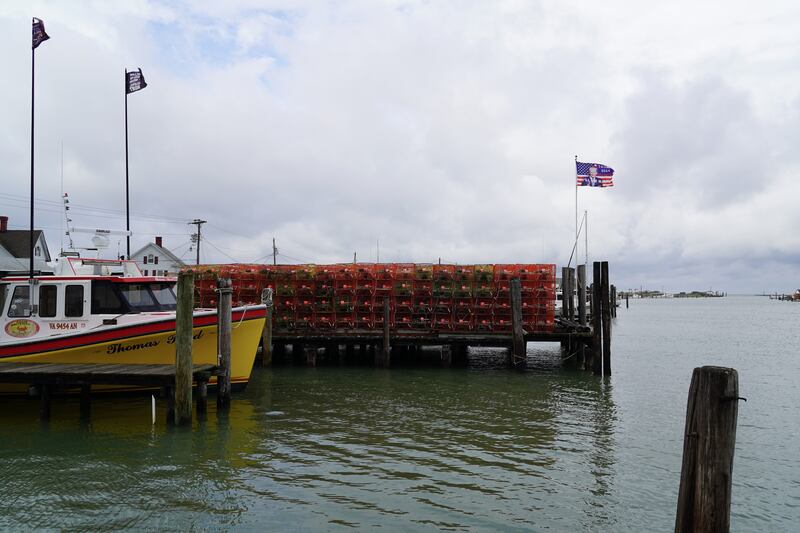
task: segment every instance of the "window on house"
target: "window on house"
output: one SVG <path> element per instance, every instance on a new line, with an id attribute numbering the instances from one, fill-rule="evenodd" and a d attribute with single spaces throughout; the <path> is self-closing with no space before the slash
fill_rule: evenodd
<path id="1" fill-rule="evenodd" d="M 26 285 L 24 286 L 19 286 L 15 287 L 9 308 L 8 315 L 10 317 L 27 317 L 31 316 L 31 309 L 29 291 L 30 287 Z"/>
<path id="2" fill-rule="evenodd" d="M 148 271 L 149 272 L 146 268 L 144 271 L 144 276 L 148 276 L 149 275 Z"/>
<path id="3" fill-rule="evenodd" d="M 143 255 L 143 264 L 147 264 L 148 263 L 148 259 L 146 254 L 144 257 Z"/>
<path id="4" fill-rule="evenodd" d="M 65 311 L 64 313 L 65 317 L 83 317 L 84 297 L 84 287 L 81 285 L 68 285 L 65 290 Z"/>
<path id="5" fill-rule="evenodd" d="M 57 308 L 57 285 L 42 285 L 39 289 L 39 317 L 55 317 Z"/>
<path id="6" fill-rule="evenodd" d="M 41 255 L 41 247 L 37 246 L 34 249 L 34 254 L 36 257 L 40 257 Z"/>
<path id="7" fill-rule="evenodd" d="M 159 258 L 160 257 L 156 256 L 154 258 L 154 264 L 158 264 L 159 262 Z"/>
<path id="8" fill-rule="evenodd" d="M 154 263 L 154 258 L 153 254 L 149 254 L 148 257 L 148 262 L 150 263 Z"/>

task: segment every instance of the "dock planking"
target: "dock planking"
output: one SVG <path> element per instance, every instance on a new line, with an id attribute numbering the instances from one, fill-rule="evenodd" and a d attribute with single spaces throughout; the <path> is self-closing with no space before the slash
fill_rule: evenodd
<path id="1" fill-rule="evenodd" d="M 29 383 L 39 385 L 53 385 L 74 386 L 98 384 L 113 385 L 170 386 L 174 385 L 175 375 L 175 365 L 165 364 L 131 364 L 61 363 L 10 363 L 0 363 L 0 382 L 13 383 Z M 207 381 L 216 371 L 217 367 L 209 364 L 195 365 L 192 370 L 195 381 Z"/>

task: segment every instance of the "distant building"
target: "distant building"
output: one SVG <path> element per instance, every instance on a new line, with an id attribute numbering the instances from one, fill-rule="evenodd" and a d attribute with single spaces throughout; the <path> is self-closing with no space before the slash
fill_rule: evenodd
<path id="1" fill-rule="evenodd" d="M 155 237 L 155 242 L 149 243 L 135 252 L 131 254 L 130 259 L 136 262 L 137 265 L 145 276 L 176 276 L 183 266 L 185 266 L 184 262 L 167 249 L 163 247 L 162 237 Z"/>
<path id="2" fill-rule="evenodd" d="M 8 216 L 0 216 L 0 273 L 9 274 L 28 274 L 30 267 L 30 230 L 8 230 Z M 48 264 L 51 258 L 45 238 L 44 232 L 40 230 L 34 230 L 33 234 L 34 238 L 34 270 L 41 272 L 52 272 L 52 268 Z"/>

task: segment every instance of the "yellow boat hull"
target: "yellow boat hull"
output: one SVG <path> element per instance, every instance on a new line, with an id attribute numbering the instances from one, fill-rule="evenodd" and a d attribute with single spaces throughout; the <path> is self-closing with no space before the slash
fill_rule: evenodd
<path id="1" fill-rule="evenodd" d="M 0 348 L 0 363 L 66 363 L 137 364 L 175 364 L 175 336 L 174 318 L 151 324 L 117 328 L 118 335 L 103 333 L 69 337 L 36 343 L 41 346 L 29 346 L 26 353 L 14 355 L 12 350 Z M 244 388 L 249 379 L 265 322 L 265 314 L 263 308 L 234 312 L 231 336 L 231 384 L 238 389 Z M 216 318 L 213 314 L 202 317 L 194 316 L 192 354 L 194 364 L 218 364 L 217 331 Z M 0 383 L 0 394 L 25 394 L 29 387 L 25 385 Z M 135 390 L 130 387 L 108 386 L 97 386 L 93 389 L 110 391 Z M 217 378 L 212 378 L 211 385 L 215 384 Z"/>

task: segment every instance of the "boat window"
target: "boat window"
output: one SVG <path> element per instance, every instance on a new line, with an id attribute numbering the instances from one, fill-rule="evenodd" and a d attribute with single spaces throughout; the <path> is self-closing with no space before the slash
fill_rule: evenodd
<path id="1" fill-rule="evenodd" d="M 65 309 L 64 313 L 65 317 L 83 317 L 84 292 L 84 287 L 81 285 L 67 285 L 65 291 Z"/>
<path id="2" fill-rule="evenodd" d="M 39 317 L 55 317 L 57 310 L 57 285 L 41 285 L 39 288 Z"/>
<path id="3" fill-rule="evenodd" d="M 167 284 L 151 284 L 151 288 L 153 295 L 160 306 L 162 310 L 172 310 L 176 309 L 177 300 L 172 287 Z"/>
<path id="4" fill-rule="evenodd" d="M 16 287 L 15 287 L 9 308 L 8 315 L 10 317 L 27 317 L 31 316 L 31 311 L 29 291 L 29 285 L 21 285 Z"/>
<path id="5" fill-rule="evenodd" d="M 0 284 L 0 312 L 1 314 L 5 306 L 7 288 L 7 284 Z"/>
<path id="6" fill-rule="evenodd" d="M 146 284 L 140 284 L 120 284 L 118 287 L 123 297 L 134 311 L 154 310 L 157 304 L 156 303 Z"/>
<path id="7" fill-rule="evenodd" d="M 129 311 L 126 305 L 120 298 L 113 284 L 107 281 L 92 281 L 91 310 L 92 314 L 123 314 Z"/>

